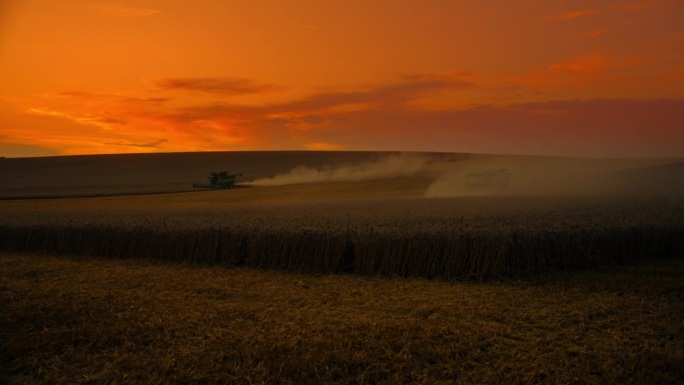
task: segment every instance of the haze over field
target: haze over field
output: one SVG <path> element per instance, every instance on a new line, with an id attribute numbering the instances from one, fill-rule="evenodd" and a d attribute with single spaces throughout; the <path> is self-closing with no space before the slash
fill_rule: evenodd
<path id="1" fill-rule="evenodd" d="M 449 153 L 345 152 L 232 152 L 102 155 L 0 159 L 0 179 L 11 182 L 0 185 L 0 198 L 17 198 L 97 196 L 181 192 L 193 191 L 192 184 L 205 184 L 211 171 L 226 171 L 232 174 L 242 174 L 237 180 L 238 189 L 196 199 L 230 199 L 241 201 L 277 200 L 281 198 L 311 199 L 416 198 L 483 196 L 593 195 L 597 194 L 630 195 L 638 193 L 677 195 L 684 194 L 684 164 L 681 159 L 587 159 L 522 156 L 495 156 Z M 502 171 L 502 175 L 486 176 L 481 174 Z"/>
<path id="2" fill-rule="evenodd" d="M 398 2 L 390 0 L 263 2 L 197 0 L 81 1 L 5 0 L 0 3 L 0 157 L 161 152 L 285 150 L 378 150 L 605 157 L 683 157 L 684 153 L 684 2 L 677 0 L 538 1 L 528 0 Z"/>
<path id="3" fill-rule="evenodd" d="M 390 155 L 378 160 L 332 167 L 328 166 L 317 168 L 302 166 L 297 167 L 285 173 L 280 173 L 273 177 L 267 178 L 259 178 L 247 184 L 255 186 L 272 186 L 305 183 L 322 182 L 359 181 L 391 178 L 396 177 L 411 177 L 420 172 L 425 171 L 427 158 L 418 154 L 403 154 L 399 155 Z"/>

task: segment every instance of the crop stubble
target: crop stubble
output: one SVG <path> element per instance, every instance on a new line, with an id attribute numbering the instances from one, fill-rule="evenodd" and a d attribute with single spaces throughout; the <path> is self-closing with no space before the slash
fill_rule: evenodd
<path id="1" fill-rule="evenodd" d="M 456 383 L 681 384 L 684 330 L 678 321 L 684 316 L 681 261 L 650 261 L 641 267 L 630 266 L 609 272 L 590 272 L 556 275 L 551 279 L 478 284 L 426 279 L 385 279 L 346 275 L 304 275 L 240 268 L 173 265 L 135 260 L 88 260 L 83 258 L 0 254 L 1 355 L 0 378 L 12 383 L 252 383 L 336 383 L 343 384 L 382 383 L 451 384 Z"/>

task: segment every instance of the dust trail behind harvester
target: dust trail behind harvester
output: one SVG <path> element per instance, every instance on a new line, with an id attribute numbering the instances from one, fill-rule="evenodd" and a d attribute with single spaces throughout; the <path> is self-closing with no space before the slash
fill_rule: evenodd
<path id="1" fill-rule="evenodd" d="M 321 182 L 359 181 L 385 179 L 400 177 L 410 177 L 423 171 L 426 166 L 427 158 L 417 154 L 401 154 L 389 156 L 380 160 L 330 167 L 315 168 L 304 166 L 297 167 L 286 173 L 279 174 L 271 178 L 261 178 L 244 184 L 255 186 L 272 186 Z"/>
<path id="2" fill-rule="evenodd" d="M 487 155 L 449 156 L 433 154 L 404 153 L 371 160 L 342 164 L 313 167 L 303 165 L 268 178 L 261 178 L 241 184 L 256 186 L 274 186 L 329 182 L 350 182 L 402 178 L 427 177 L 430 181 L 424 192 L 423 197 L 509 196 L 625 194 L 629 195 L 670 191 L 684 192 L 684 182 L 674 186 L 672 181 L 679 179 L 684 180 L 684 163 L 678 163 L 664 168 L 663 165 L 674 162 L 666 159 L 593 159 L 527 156 Z"/>
<path id="3" fill-rule="evenodd" d="M 657 170 L 667 160 L 648 160 L 590 159 L 514 156 L 491 156 L 455 162 L 444 167 L 441 173 L 426 190 L 424 197 L 449 197 L 505 195 L 569 195 L 640 194 L 664 192 L 665 183 L 643 182 L 650 180 L 641 176 L 637 177 L 636 170 L 646 167 L 640 174 L 651 176 L 650 169 Z"/>

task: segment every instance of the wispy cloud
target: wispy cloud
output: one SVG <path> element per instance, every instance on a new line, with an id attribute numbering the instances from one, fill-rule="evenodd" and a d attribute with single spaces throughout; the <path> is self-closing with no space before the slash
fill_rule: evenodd
<path id="1" fill-rule="evenodd" d="M 629 11 L 636 11 L 636 12 L 645 10 L 653 7 L 659 3 L 661 3 L 664 1 L 654 0 L 644 0 L 646 1 L 626 2 L 622 4 L 622 8 Z"/>
<path id="2" fill-rule="evenodd" d="M 169 101 L 172 98 L 161 97 L 141 98 L 115 94 L 97 93 L 74 91 L 66 91 L 46 95 L 56 97 L 65 98 L 88 101 L 96 101 L 111 100 L 115 99 L 123 102 L 138 103 L 152 103 L 157 104 Z"/>
<path id="3" fill-rule="evenodd" d="M 125 120 L 113 117 L 105 113 L 103 114 L 75 113 L 69 111 L 45 109 L 46 108 L 37 108 L 28 108 L 25 112 L 32 115 L 57 117 L 58 118 L 63 118 L 77 123 L 97 126 L 103 129 L 108 130 L 112 129 L 112 126 L 121 125 L 126 125 L 127 123 Z"/>
<path id="4" fill-rule="evenodd" d="M 598 30 L 587 31 L 587 32 L 580 34 L 577 38 L 577 40 L 582 40 L 591 39 L 605 34 L 607 31 L 602 29 L 598 29 Z"/>
<path id="5" fill-rule="evenodd" d="M 653 61 L 648 59 L 619 59 L 600 53 L 591 53 L 561 62 L 553 63 L 544 68 L 536 69 L 525 75 L 507 77 L 505 80 L 515 84 L 539 86 L 558 84 L 580 84 L 590 80 L 613 75 L 616 70 L 646 64 Z"/>
<path id="6" fill-rule="evenodd" d="M 160 139 L 156 141 L 149 143 L 137 143 L 120 141 L 105 143 L 106 145 L 117 146 L 137 147 L 142 148 L 161 148 L 161 144 L 162 144 L 169 141 L 166 139 Z"/>
<path id="7" fill-rule="evenodd" d="M 94 3 L 84 3 L 83 7 L 97 12 L 98 14 L 116 17 L 133 18 L 152 16 L 162 12 L 158 10 L 149 8 L 142 8 L 120 4 Z"/>
<path id="8" fill-rule="evenodd" d="M 559 15 L 557 17 L 562 20 L 570 20 L 584 17 L 604 13 L 622 12 L 626 11 L 631 12 L 640 12 L 655 8 L 658 6 L 672 6 L 681 5 L 680 0 L 645 0 L 643 1 L 638 1 L 620 2 L 611 6 L 607 6 L 603 8 L 597 8 L 577 10 L 566 12 Z"/>
<path id="9" fill-rule="evenodd" d="M 78 99 L 96 99 L 109 98 L 114 97 L 114 95 L 95 93 L 76 91 L 63 91 L 65 92 L 60 92 L 49 95 L 58 97 Z"/>
<path id="10" fill-rule="evenodd" d="M 350 91 L 322 91 L 297 100 L 261 105 L 244 105 L 225 103 L 207 103 L 181 109 L 174 113 L 162 117 L 177 126 L 194 126 L 212 121 L 212 127 L 226 127 L 233 134 L 240 131 L 240 127 L 253 126 L 261 127 L 258 132 L 264 134 L 263 140 L 268 140 L 268 136 L 281 137 L 285 133 L 304 135 L 312 129 L 326 129 L 332 125 L 331 116 L 342 116 L 353 111 L 381 110 L 399 112 L 412 109 L 410 102 L 422 97 L 447 92 L 455 92 L 479 86 L 469 80 L 470 75 L 462 73 L 446 73 L 442 74 L 399 76 L 394 82 L 378 85 L 372 85 Z M 238 137 L 254 136 L 255 131 L 250 131 L 248 135 L 239 134 Z"/>
<path id="11" fill-rule="evenodd" d="M 597 9 L 589 9 L 587 10 L 579 10 L 567 12 L 560 15 L 558 17 L 563 20 L 569 20 L 582 17 L 591 15 L 596 14 L 601 12 L 601 10 Z"/>
<path id="12" fill-rule="evenodd" d="M 231 96 L 270 92 L 283 88 L 275 85 L 258 83 L 248 79 L 240 78 L 162 78 L 160 79 L 147 79 L 146 81 L 156 87 L 163 90 L 179 90 L 218 95 Z"/>
<path id="13" fill-rule="evenodd" d="M 350 91 L 333 91 L 317 93 L 302 99 L 277 105 L 266 106 L 267 109 L 281 112 L 321 110 L 334 108 L 346 105 L 367 106 L 367 108 L 382 108 L 390 106 L 403 105 L 410 101 L 424 96 L 447 91 L 458 91 L 478 87 L 463 73 L 445 73 L 443 74 L 413 75 L 405 75 L 398 77 L 395 82 L 381 85 L 373 85 Z"/>
<path id="14" fill-rule="evenodd" d="M 565 62 L 556 63 L 549 66 L 547 70 L 554 72 L 562 72 L 586 75 L 591 75 L 589 76 L 597 75 L 605 71 L 608 67 L 616 65 L 614 64 L 605 55 L 599 54 L 590 54 Z"/>
<path id="15" fill-rule="evenodd" d="M 356 112 L 380 110 L 396 118 L 407 111 L 417 109 L 409 103 L 425 96 L 436 95 L 445 92 L 455 92 L 480 86 L 471 82 L 472 74 L 454 72 L 439 74 L 397 76 L 394 82 L 366 86 L 344 91 L 336 90 L 325 90 L 295 100 L 257 105 L 245 105 L 214 101 L 191 106 L 150 110 L 142 106 L 126 111 L 131 120 L 128 126 L 133 127 L 137 122 L 150 126 L 165 127 L 174 143 L 191 142 L 204 144 L 193 148 L 212 149 L 222 145 L 226 148 L 264 148 L 269 145 L 275 148 L 305 148 L 334 149 L 344 145 L 335 138 L 319 137 L 337 131 L 342 121 Z M 199 83 L 192 82 L 193 89 Z"/>

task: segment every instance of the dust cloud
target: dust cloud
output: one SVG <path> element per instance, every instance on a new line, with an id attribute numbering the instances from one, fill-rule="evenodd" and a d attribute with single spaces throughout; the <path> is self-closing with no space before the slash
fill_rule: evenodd
<path id="1" fill-rule="evenodd" d="M 342 165 L 318 167 L 301 166 L 269 178 L 262 178 L 241 184 L 256 186 L 274 186 L 322 182 L 347 182 L 389 179 L 421 175 L 433 180 L 426 185 L 423 196 L 427 198 L 481 196 L 511 196 L 641 194 L 684 193 L 684 162 L 675 163 L 671 160 L 657 159 L 594 159 L 528 156 L 484 155 L 456 158 L 414 153 L 404 153 L 374 160 Z"/>
<path id="2" fill-rule="evenodd" d="M 375 161 L 331 167 L 314 168 L 303 166 L 297 167 L 286 173 L 279 174 L 271 178 L 261 178 L 243 184 L 255 186 L 273 186 L 320 182 L 335 182 L 386 179 L 414 175 L 424 170 L 426 166 L 427 159 L 417 154 L 401 154 L 391 156 Z"/>
<path id="3" fill-rule="evenodd" d="M 501 157 L 493 156 L 484 158 L 464 160 L 443 167 L 442 172 L 426 190 L 424 196 L 428 198 L 437 197 L 487 196 L 508 195 L 585 195 L 608 194 L 626 191 L 625 181 L 620 176 L 620 170 L 631 167 L 630 162 L 582 159 L 531 157 Z"/>

